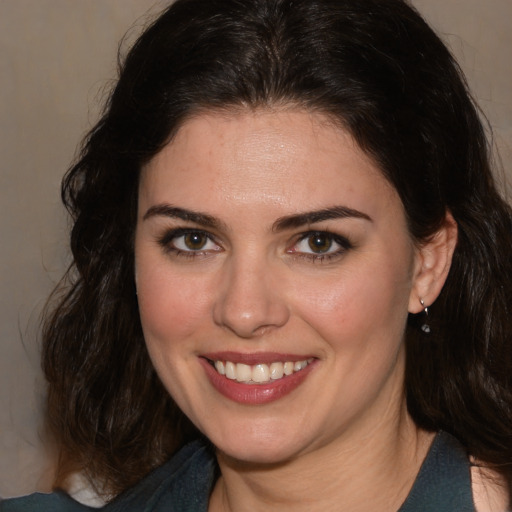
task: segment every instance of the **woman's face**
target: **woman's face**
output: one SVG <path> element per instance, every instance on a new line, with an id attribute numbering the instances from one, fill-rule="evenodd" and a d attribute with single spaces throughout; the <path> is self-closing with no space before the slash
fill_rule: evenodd
<path id="1" fill-rule="evenodd" d="M 404 332 L 409 305 L 419 300 L 413 289 L 418 257 L 407 230 L 402 204 L 397 194 L 373 163 L 346 132 L 330 123 L 322 116 L 299 111 L 205 114 L 186 121 L 175 137 L 145 168 L 141 178 L 136 236 L 136 275 L 141 319 L 148 351 L 161 380 L 182 410 L 221 451 L 238 459 L 256 462 L 278 462 L 343 440 L 357 433 L 370 433 L 403 412 Z"/>

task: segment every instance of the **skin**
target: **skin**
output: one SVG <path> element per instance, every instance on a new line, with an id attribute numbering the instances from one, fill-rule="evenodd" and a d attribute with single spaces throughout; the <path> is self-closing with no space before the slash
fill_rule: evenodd
<path id="1" fill-rule="evenodd" d="M 206 113 L 187 120 L 172 141 L 145 167 L 141 178 L 135 246 L 137 287 L 141 318 L 149 354 L 164 385 L 187 416 L 216 445 L 221 474 L 211 498 L 210 510 L 312 510 L 338 510 L 341 502 L 346 510 L 396 510 L 406 498 L 433 436 L 418 429 L 408 415 L 404 398 L 404 331 L 408 313 L 421 313 L 420 298 L 428 305 L 434 301 L 444 284 L 456 239 L 456 226 L 451 217 L 428 244 L 416 245 L 408 233 L 402 202 L 373 161 L 357 146 L 349 134 L 320 115 L 292 109 L 273 111 Z M 277 352 L 315 360 L 305 380 L 289 394 L 264 405 L 246 405 L 230 400 L 213 388 L 201 362 L 203 353 L 230 351 L 246 354 Z M 338 206 L 363 214 L 277 228 L 279 219 Z M 330 247 L 321 254 L 309 245 L 311 231 L 334 237 Z M 192 250 L 181 233 L 173 237 L 174 229 L 196 230 L 203 236 L 201 248 Z M 186 221 L 168 214 L 170 206 L 208 215 Z"/>

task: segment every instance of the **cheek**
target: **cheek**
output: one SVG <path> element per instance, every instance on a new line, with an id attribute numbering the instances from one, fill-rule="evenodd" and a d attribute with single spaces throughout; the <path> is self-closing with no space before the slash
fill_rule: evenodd
<path id="1" fill-rule="evenodd" d="M 144 333 L 148 347 L 151 351 L 152 346 L 159 345 L 166 348 L 170 348 L 182 339 L 186 338 L 197 331 L 207 318 L 209 300 L 206 292 L 204 280 L 170 274 L 167 269 L 154 265 L 147 264 L 142 259 L 137 268 L 137 282 L 139 309 Z"/>
<path id="2" fill-rule="evenodd" d="M 362 343 L 380 340 L 385 344 L 390 343 L 394 344 L 401 341 L 407 318 L 409 297 L 411 283 L 406 265 L 399 267 L 391 265 L 379 258 L 379 265 L 366 265 L 356 268 L 348 267 L 337 275 L 317 281 L 309 287 L 302 287 L 293 294 L 301 299 L 296 305 L 301 317 L 324 337 L 335 344 L 339 339 L 347 350 L 351 348 L 360 349 Z"/>

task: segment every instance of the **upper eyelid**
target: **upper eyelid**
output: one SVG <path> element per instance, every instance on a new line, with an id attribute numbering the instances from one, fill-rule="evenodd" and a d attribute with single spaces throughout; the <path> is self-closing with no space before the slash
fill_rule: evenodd
<path id="1" fill-rule="evenodd" d="M 208 239 L 216 244 L 219 244 L 218 239 L 211 233 L 203 229 L 193 228 L 187 228 L 180 227 L 178 228 L 172 228 L 164 231 L 164 233 L 156 237 L 158 242 L 163 245 L 169 244 L 173 239 L 193 233 L 199 233 L 206 236 Z"/>
<path id="2" fill-rule="evenodd" d="M 164 235 L 171 236 L 178 236 L 182 234 L 195 233 L 193 232 L 201 233 L 213 239 L 223 238 L 210 230 L 198 227 L 190 227 L 181 227 L 169 228 Z M 301 231 L 292 235 L 292 239 L 300 240 L 315 234 L 324 234 L 336 239 L 349 241 L 348 237 L 339 233 L 326 229 L 316 229 L 312 228 L 304 231 Z"/>
<path id="3" fill-rule="evenodd" d="M 203 234 L 211 238 L 216 238 L 216 235 L 210 231 L 202 228 L 192 227 L 185 227 L 181 226 L 179 227 L 168 228 L 164 230 L 163 237 L 174 237 L 192 233 L 198 233 Z"/>
<path id="4" fill-rule="evenodd" d="M 175 225 L 171 225 L 163 226 L 160 231 L 164 233 L 163 236 L 177 234 L 178 235 L 181 233 L 194 233 L 192 232 L 202 233 L 209 237 L 213 239 L 221 239 L 225 238 L 218 233 L 216 229 L 195 225 L 192 223 L 189 225 L 186 221 L 185 224 L 181 223 Z"/>
<path id="5" fill-rule="evenodd" d="M 303 240 L 309 236 L 317 234 L 326 235 L 330 237 L 335 241 L 344 245 L 352 245 L 350 238 L 346 236 L 329 230 L 315 229 L 310 229 L 310 230 L 300 233 L 296 239 L 296 242 Z"/>

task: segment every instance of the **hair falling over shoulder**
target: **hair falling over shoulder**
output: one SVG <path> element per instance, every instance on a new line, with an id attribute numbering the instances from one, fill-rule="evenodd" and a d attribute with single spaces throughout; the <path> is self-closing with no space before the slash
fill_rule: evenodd
<path id="1" fill-rule="evenodd" d="M 439 299 L 429 307 L 430 335 L 423 332 L 411 316 L 406 335 L 406 389 L 409 411 L 418 425 L 430 430 L 444 429 L 458 438 L 474 458 L 500 472 L 512 486 L 512 315 L 508 309 L 512 291 L 512 214 L 498 193 L 491 172 L 488 141 L 461 72 L 446 47 L 412 7 L 402 0 L 177 0 L 142 34 L 120 66 L 119 78 L 100 120 L 86 138 L 79 158 L 63 180 L 62 198 L 74 221 L 71 234 L 72 266 L 49 302 L 44 329 L 43 365 L 48 383 L 48 422 L 61 448 L 61 483 L 72 468 L 84 471 L 108 497 L 131 486 L 188 440 L 199 435 L 169 397 L 157 377 L 147 353 L 140 324 L 134 278 L 133 244 L 139 176 L 142 167 L 170 140 L 187 117 L 208 109 L 225 110 L 287 104 L 323 113 L 346 127 L 364 151 L 373 157 L 403 201 L 412 238 L 419 244 L 434 234 L 449 211 L 457 223 L 459 236 L 448 280 Z"/>

